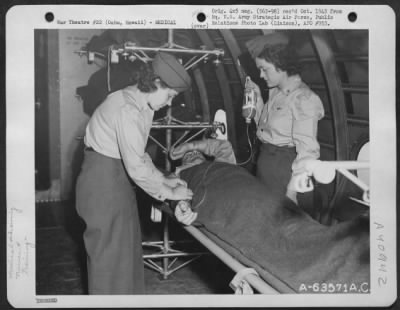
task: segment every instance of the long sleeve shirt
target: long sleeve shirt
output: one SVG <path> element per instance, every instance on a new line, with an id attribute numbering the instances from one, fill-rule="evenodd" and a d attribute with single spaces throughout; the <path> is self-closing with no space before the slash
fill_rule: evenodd
<path id="1" fill-rule="evenodd" d="M 166 196 L 163 184 L 164 176 L 154 165 L 150 157 L 145 150 L 151 127 L 154 113 L 147 104 L 143 95 L 134 86 L 130 86 L 122 90 L 117 91 L 109 95 L 103 103 L 96 109 L 87 126 L 85 136 L 85 145 L 92 148 L 97 152 L 105 156 L 117 159 L 122 159 L 128 173 L 135 183 L 151 196 L 159 200 L 165 200 Z"/>
<path id="2" fill-rule="evenodd" d="M 256 110 L 255 120 L 257 125 L 257 137 L 264 143 L 270 143 L 279 146 L 283 146 L 296 147 L 297 155 L 292 165 L 292 171 L 295 173 L 303 168 L 304 159 L 317 159 L 320 155 L 320 148 L 317 139 L 317 130 L 318 122 L 324 115 L 324 110 L 320 98 L 306 85 L 302 81 L 299 75 L 289 76 L 289 80 L 285 89 L 274 88 L 270 90 L 269 99 L 265 106 L 262 100 L 258 100 Z"/>

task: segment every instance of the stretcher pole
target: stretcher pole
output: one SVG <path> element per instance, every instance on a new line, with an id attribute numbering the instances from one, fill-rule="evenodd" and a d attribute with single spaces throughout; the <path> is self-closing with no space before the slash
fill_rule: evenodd
<path id="1" fill-rule="evenodd" d="M 163 236 L 164 254 L 168 253 L 170 249 L 169 246 L 170 241 L 169 238 L 169 217 L 165 215 L 164 220 L 164 226 L 163 231 L 164 229 Z M 170 128 L 166 130 L 166 145 L 167 153 L 165 157 L 165 167 L 168 174 L 171 170 L 171 165 L 170 161 L 168 157 L 168 151 L 169 151 L 171 147 L 172 135 L 172 128 L 171 130 Z M 168 256 L 167 256 L 163 258 L 163 278 L 167 280 L 168 274 L 169 264 L 169 260 Z M 171 124 L 171 120 L 172 110 L 169 106 L 166 115 L 167 125 Z"/>
<path id="2" fill-rule="evenodd" d="M 340 173 L 360 188 L 365 193 L 364 195 L 367 200 L 369 189 L 369 185 L 362 181 L 362 180 L 348 170 L 370 169 L 370 161 L 329 161 L 311 160 L 306 163 L 305 167 L 307 171 L 313 175 L 317 181 L 324 184 L 328 184 L 334 180 L 336 171 Z"/>
<path id="3" fill-rule="evenodd" d="M 187 231 L 209 250 L 209 251 L 215 255 L 230 268 L 237 273 L 242 270 L 246 268 L 245 266 L 240 263 L 220 247 L 206 236 L 194 226 L 184 226 L 185 230 Z M 279 294 L 279 292 L 263 280 L 258 276 L 254 274 L 247 274 L 242 277 L 255 289 L 262 294 Z"/>

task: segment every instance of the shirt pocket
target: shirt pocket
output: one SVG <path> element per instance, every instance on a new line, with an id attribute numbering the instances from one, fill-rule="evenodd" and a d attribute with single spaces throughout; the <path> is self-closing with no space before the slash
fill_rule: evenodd
<path id="1" fill-rule="evenodd" d="M 271 107 L 271 112 L 275 114 L 285 114 L 289 112 L 289 108 L 288 104 L 282 103 L 278 103 Z"/>

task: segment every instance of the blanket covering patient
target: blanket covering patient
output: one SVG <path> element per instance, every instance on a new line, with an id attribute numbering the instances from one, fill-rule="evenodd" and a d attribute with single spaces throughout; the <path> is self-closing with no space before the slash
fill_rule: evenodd
<path id="1" fill-rule="evenodd" d="M 274 283 L 275 288 L 282 292 L 315 293 L 368 293 L 370 280 L 369 236 L 369 216 L 361 216 L 353 220 L 330 226 L 325 226 L 314 220 L 290 200 L 272 191 L 268 191 L 256 178 L 243 168 L 236 166 L 230 142 L 210 139 L 185 144 L 171 151 L 171 157 L 175 159 L 185 157 L 182 166 L 177 169 L 181 178 L 187 181 L 188 185 L 193 191 L 192 210 L 199 214 L 193 225 L 197 226 L 232 255 L 244 264 L 254 268 L 267 282 Z M 206 160 L 201 153 L 214 157 L 214 161 Z"/>

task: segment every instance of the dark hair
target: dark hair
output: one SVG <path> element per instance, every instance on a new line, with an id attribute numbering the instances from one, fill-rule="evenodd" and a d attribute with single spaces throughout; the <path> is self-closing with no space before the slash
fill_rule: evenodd
<path id="1" fill-rule="evenodd" d="M 145 93 L 153 92 L 157 90 L 157 84 L 162 88 L 166 88 L 169 86 L 159 78 L 154 72 L 150 64 L 141 62 L 138 66 L 138 70 L 133 70 L 131 76 L 131 84 L 136 84 L 139 90 Z"/>
<path id="2" fill-rule="evenodd" d="M 272 64 L 278 69 L 282 71 L 286 71 L 289 76 L 294 75 L 300 73 L 301 67 L 297 59 L 298 59 L 297 55 L 294 49 L 288 45 L 282 44 L 278 44 L 271 46 L 267 45 L 257 57 L 263 59 Z"/>

